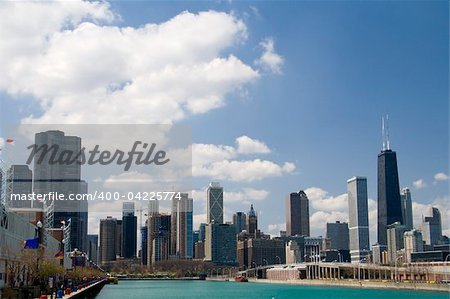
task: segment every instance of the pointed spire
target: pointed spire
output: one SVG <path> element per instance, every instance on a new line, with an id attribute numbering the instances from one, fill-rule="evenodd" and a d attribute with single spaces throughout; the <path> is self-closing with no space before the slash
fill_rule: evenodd
<path id="1" fill-rule="evenodd" d="M 389 119 L 388 114 L 384 117 L 382 117 L 382 151 L 390 150 L 389 131 L 389 126 L 388 121 Z"/>

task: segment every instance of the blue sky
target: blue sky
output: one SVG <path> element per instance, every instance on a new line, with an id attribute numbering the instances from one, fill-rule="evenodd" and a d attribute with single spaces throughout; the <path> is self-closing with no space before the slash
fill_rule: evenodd
<path id="1" fill-rule="evenodd" d="M 325 199 L 331 200 L 346 192 L 346 180 L 355 175 L 368 176 L 369 198 L 376 199 L 376 157 L 381 148 L 381 116 L 388 113 L 392 149 L 397 151 L 401 186 L 410 186 L 418 212 L 426 205 L 439 202 L 448 208 L 448 179 L 435 180 L 435 174 L 442 173 L 448 175 L 449 165 L 448 43 L 449 31 L 448 3 L 444 1 L 344 1 L 279 1 L 206 1 L 198 2 L 120 1 L 111 3 L 110 10 L 121 17 L 107 22 L 105 26 L 120 27 L 141 27 L 148 23 L 158 24 L 166 22 L 185 11 L 195 14 L 208 10 L 224 12 L 243 22 L 246 27 L 246 38 L 223 47 L 215 54 L 220 57 L 235 56 L 258 72 L 259 77 L 243 82 L 238 91 L 226 92 L 222 105 L 203 113 L 193 113 L 174 122 L 192 126 L 193 143 L 234 146 L 236 138 L 244 135 L 262 142 L 272 151 L 268 154 L 252 153 L 235 159 L 265 159 L 281 165 L 286 162 L 295 163 L 295 170 L 253 181 L 220 179 L 226 191 L 237 192 L 250 188 L 269 192 L 263 199 L 253 201 L 259 213 L 261 230 L 276 232 L 284 221 L 284 197 L 290 192 L 315 187 L 327 192 Z M 36 102 L 40 92 L 12 91 L 1 85 L 1 125 L 18 122 L 31 114 L 38 118 L 45 109 Z M 282 57 L 281 74 L 254 63 L 264 50 L 260 43 L 267 38 L 272 38 L 277 56 Z M 227 211 L 248 210 L 251 200 L 226 202 Z M 193 187 L 200 190 L 215 178 L 205 175 L 194 176 Z M 203 198 L 196 198 L 196 214 L 204 213 Z M 323 229 L 319 227 L 313 232 L 324 234 Z M 322 210 L 314 207 L 311 214 Z M 412 182 L 422 180 L 422 184 L 416 182 L 416 189 Z M 326 219 L 331 220 L 334 215 L 326 215 Z"/>

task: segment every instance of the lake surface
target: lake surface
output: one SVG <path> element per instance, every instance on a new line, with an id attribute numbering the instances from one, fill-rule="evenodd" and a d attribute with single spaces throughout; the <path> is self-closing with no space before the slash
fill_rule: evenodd
<path id="1" fill-rule="evenodd" d="M 105 285 L 95 299 L 119 299 L 162 298 L 166 299 L 175 298 L 243 298 L 251 299 L 255 298 L 273 298 L 278 299 L 282 298 L 323 299 L 333 299 L 360 298 L 367 299 L 392 298 L 399 299 L 403 298 L 412 299 L 418 299 L 437 298 L 448 299 L 449 295 L 445 293 L 440 293 L 417 291 L 380 290 L 364 289 L 343 288 L 318 286 L 301 286 L 276 284 L 254 283 L 219 282 L 213 281 L 177 281 L 165 280 L 161 281 L 155 280 L 139 281 L 121 281 L 116 285 Z"/>

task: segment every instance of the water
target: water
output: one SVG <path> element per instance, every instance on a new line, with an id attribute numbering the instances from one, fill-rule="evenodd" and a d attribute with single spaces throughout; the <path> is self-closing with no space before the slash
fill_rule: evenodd
<path id="1" fill-rule="evenodd" d="M 257 298 L 282 299 L 280 298 L 325 299 L 335 299 L 360 298 L 369 299 L 390 298 L 399 299 L 397 298 L 419 299 L 436 298 L 449 299 L 448 293 L 441 293 L 414 291 L 380 290 L 328 287 L 287 285 L 277 284 L 253 283 L 220 282 L 208 281 L 178 281 L 164 280 L 162 281 L 155 280 L 151 281 L 119 281 L 119 285 L 106 285 L 94 299 L 118 299 L 163 298 L 165 299 L 176 298 L 244 298 L 248 299 Z"/>

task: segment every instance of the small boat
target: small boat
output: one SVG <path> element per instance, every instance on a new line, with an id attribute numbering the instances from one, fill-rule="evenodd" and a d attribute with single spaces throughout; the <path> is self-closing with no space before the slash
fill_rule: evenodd
<path id="1" fill-rule="evenodd" d="M 246 277 L 239 275 L 240 276 L 236 276 L 235 279 L 236 282 L 248 282 L 248 279 Z"/>

